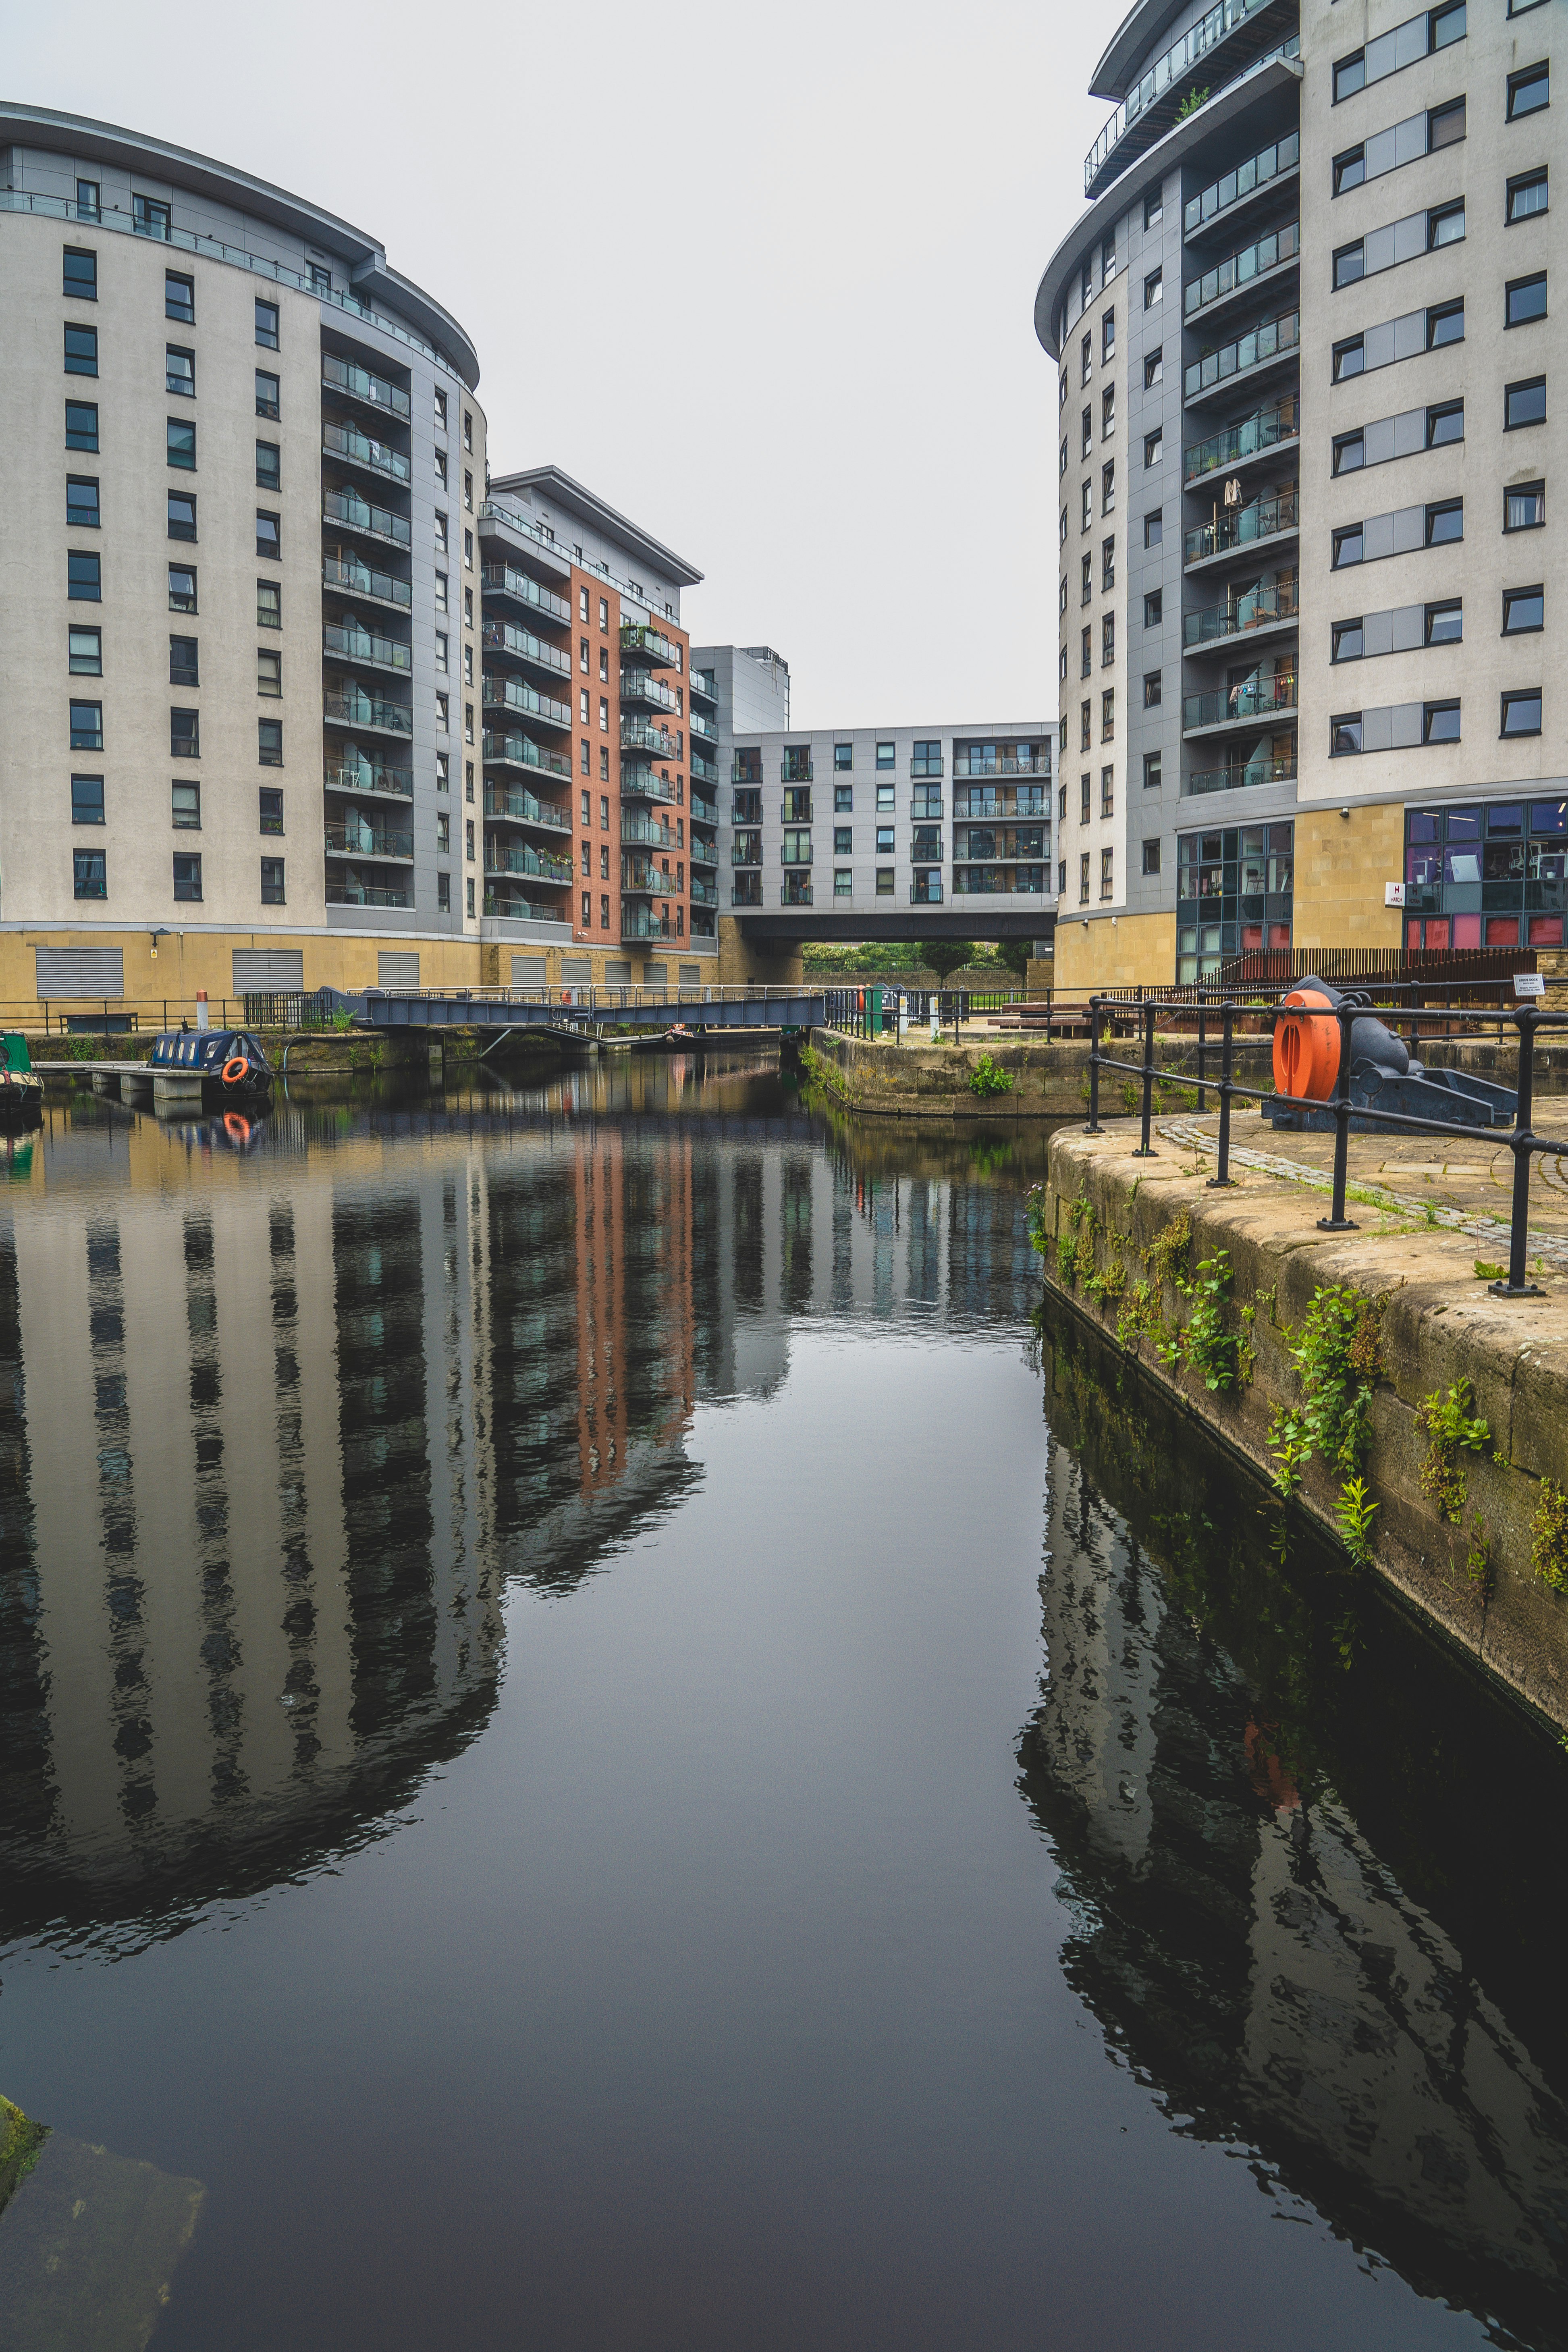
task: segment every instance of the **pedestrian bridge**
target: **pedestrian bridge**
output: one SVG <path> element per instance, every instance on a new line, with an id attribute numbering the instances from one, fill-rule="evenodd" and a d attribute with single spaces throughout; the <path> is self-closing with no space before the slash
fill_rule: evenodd
<path id="1" fill-rule="evenodd" d="M 357 1026 L 384 1031 L 436 1032 L 451 1028 L 515 1031 L 537 1029 L 559 1035 L 597 1035 L 627 1029 L 656 1034 L 679 1027 L 694 1033 L 721 1030 L 804 1030 L 826 1024 L 826 993 L 799 988 L 694 986 L 675 989 L 605 986 L 566 987 L 560 990 L 499 988 L 484 992 L 369 991 L 357 994 L 321 991 L 321 1009 L 329 1014 L 347 1013 Z"/>

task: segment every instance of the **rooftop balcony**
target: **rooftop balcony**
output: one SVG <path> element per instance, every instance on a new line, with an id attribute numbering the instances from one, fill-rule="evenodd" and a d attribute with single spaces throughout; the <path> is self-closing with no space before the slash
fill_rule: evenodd
<path id="1" fill-rule="evenodd" d="M 620 673 L 619 690 L 623 706 L 655 708 L 672 714 L 679 709 L 675 690 L 649 671 L 623 668 Z"/>
<path id="2" fill-rule="evenodd" d="M 620 647 L 623 657 L 653 667 L 669 667 L 677 666 L 678 649 L 658 629 L 650 625 L 622 623 L 620 630 Z"/>
<path id="3" fill-rule="evenodd" d="M 1238 765 L 1192 772 L 1184 780 L 1183 793 L 1194 796 L 1238 789 L 1290 782 L 1297 781 L 1297 762 L 1293 756 L 1288 758 L 1265 755 Z"/>
<path id="4" fill-rule="evenodd" d="M 1300 440 L 1300 407 L 1298 399 L 1292 394 L 1188 446 L 1184 450 L 1184 482 L 1188 488 L 1215 470 L 1229 469 L 1283 448 L 1287 445 Z"/>
<path id="5" fill-rule="evenodd" d="M 1084 161 L 1085 196 L 1092 197 L 1152 145 L 1189 106 L 1191 92 L 1201 86 L 1205 97 L 1228 84 L 1262 55 L 1289 14 L 1283 0 L 1221 0 L 1153 62 L 1119 106 Z M 1284 53 L 1299 53 L 1299 37 L 1283 42 Z"/>
<path id="6" fill-rule="evenodd" d="M 486 617 L 481 625 L 481 640 L 486 650 L 560 677 L 571 675 L 571 657 L 563 651 L 538 638 L 530 633 L 497 617 Z"/>
<path id="7" fill-rule="evenodd" d="M 1268 583 L 1258 582 L 1232 594 L 1224 604 L 1183 614 L 1184 647 L 1189 652 L 1226 647 L 1237 639 L 1261 631 L 1295 627 L 1298 617 L 1298 590 L 1294 573 Z"/>
<path id="8" fill-rule="evenodd" d="M 411 413 L 409 394 L 384 378 L 363 367 L 343 361 L 335 354 L 323 353 L 321 381 L 324 387 L 406 422 Z"/>
<path id="9" fill-rule="evenodd" d="M 1217 731 L 1295 716 L 1298 706 L 1298 675 L 1293 669 L 1242 682 L 1229 688 L 1184 696 L 1183 724 L 1184 733 Z"/>
<path id="10" fill-rule="evenodd" d="M 411 478 L 411 460 L 399 451 L 362 433 L 356 426 L 329 420 L 322 422 L 322 453 L 342 463 L 353 465 L 404 485 Z"/>
<path id="11" fill-rule="evenodd" d="M 668 866 L 658 866 L 650 856 L 629 853 L 623 856 L 621 866 L 621 886 L 623 892 L 668 898 L 685 896 L 684 889 Z"/>
<path id="12" fill-rule="evenodd" d="M 557 751 L 543 748 L 521 732 L 501 733 L 487 729 L 482 731 L 482 757 L 486 767 L 500 766 L 538 770 L 553 776 L 564 778 L 572 773 L 570 761 Z"/>
<path id="13" fill-rule="evenodd" d="M 543 802 L 526 790 L 487 782 L 484 788 L 484 813 L 487 817 L 561 833 L 572 832 L 570 810 L 564 805 Z"/>
<path id="14" fill-rule="evenodd" d="M 675 854 L 679 847 L 677 833 L 667 821 L 656 821 L 645 814 L 623 809 L 620 821 L 620 839 L 623 845 L 641 846 L 653 851 Z"/>
<path id="15" fill-rule="evenodd" d="M 1251 287 L 1257 280 L 1295 262 L 1300 254 L 1300 221 L 1292 221 L 1233 253 L 1184 287 L 1184 315 L 1189 325 L 1211 313 L 1223 303 Z"/>
<path id="16" fill-rule="evenodd" d="M 323 495 L 323 520 L 359 534 L 406 549 L 411 543 L 411 526 L 409 519 L 369 503 L 354 489 L 327 489 Z"/>
<path id="17" fill-rule="evenodd" d="M 503 846 L 487 835 L 484 850 L 484 869 L 487 879 L 493 876 L 532 877 L 553 887 L 572 886 L 575 877 L 571 857 L 552 856 L 526 846 Z"/>
<path id="18" fill-rule="evenodd" d="M 324 769 L 324 789 L 330 792 L 405 800 L 413 798 L 414 782 L 412 770 L 394 767 L 378 759 L 354 756 L 356 747 L 351 743 L 340 747 L 342 755 L 336 763 L 329 762 Z"/>
<path id="19" fill-rule="evenodd" d="M 569 579 L 571 567 L 569 554 L 557 543 L 552 531 L 530 520 L 524 514 L 488 498 L 481 502 L 477 518 L 481 538 L 489 538 L 493 543 L 502 533 L 511 539 L 526 562 L 538 562 L 549 577 Z"/>
<path id="20" fill-rule="evenodd" d="M 412 735 L 412 711 L 407 706 L 391 702 L 362 690 L 353 679 L 344 681 L 339 690 L 324 695 L 323 717 L 327 724 L 408 737 Z"/>
<path id="21" fill-rule="evenodd" d="M 1190 403 L 1211 397 L 1222 385 L 1297 358 L 1300 343 L 1300 313 L 1294 310 L 1257 325 L 1242 336 L 1205 354 L 1186 368 L 1184 379 L 1184 398 Z"/>
<path id="22" fill-rule="evenodd" d="M 411 673 L 411 646 L 348 624 L 327 624 L 323 629 L 323 652 L 327 656 L 406 674 Z"/>
<path id="23" fill-rule="evenodd" d="M 643 751 L 656 759 L 679 760 L 681 756 L 682 737 L 642 719 L 629 719 L 623 716 L 620 722 L 619 747 L 624 751 Z"/>
<path id="24" fill-rule="evenodd" d="M 504 597 L 525 608 L 539 618 L 564 626 L 571 626 L 571 607 L 565 599 L 529 575 L 503 563 L 484 563 L 481 568 L 482 593 L 485 597 Z"/>
<path id="25" fill-rule="evenodd" d="M 408 612 L 412 606 L 412 583 L 372 567 L 340 551 L 323 556 L 322 579 L 325 589 Z"/>
<path id="26" fill-rule="evenodd" d="M 356 877 L 349 876 L 326 882 L 324 897 L 327 906 L 349 906 L 380 909 L 399 909 L 408 908 L 413 901 L 407 890 L 364 883 Z"/>
<path id="27" fill-rule="evenodd" d="M 510 677 L 500 677 L 486 673 L 483 683 L 482 698 L 486 711 L 513 711 L 531 717 L 539 722 L 570 730 L 573 717 L 569 706 L 538 691 L 520 679 Z"/>
<path id="28" fill-rule="evenodd" d="M 622 905 L 620 938 L 625 941 L 668 940 L 680 937 L 672 917 L 655 915 L 650 907 L 629 907 Z"/>
<path id="29" fill-rule="evenodd" d="M 349 820 L 327 823 L 324 827 L 325 850 L 328 856 L 352 856 L 399 862 L 412 862 L 414 856 L 414 839 L 412 832 L 377 828 L 367 822 Z"/>

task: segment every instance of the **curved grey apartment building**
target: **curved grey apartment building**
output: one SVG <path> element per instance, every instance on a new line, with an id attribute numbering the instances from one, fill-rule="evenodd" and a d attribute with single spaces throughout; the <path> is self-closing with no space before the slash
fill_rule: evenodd
<path id="1" fill-rule="evenodd" d="M 1105 50 L 1090 87 L 1115 109 L 1085 162 L 1086 212 L 1052 257 L 1036 295 L 1036 331 L 1058 370 L 1059 513 L 1058 978 L 1064 985 L 1191 980 L 1255 948 L 1562 950 L 1567 779 L 1545 656 L 1560 594 L 1549 516 L 1552 320 L 1548 297 L 1552 39 L 1562 16 L 1552 0 L 1453 0 L 1413 14 L 1398 0 L 1224 0 L 1205 7 L 1140 0 Z"/>

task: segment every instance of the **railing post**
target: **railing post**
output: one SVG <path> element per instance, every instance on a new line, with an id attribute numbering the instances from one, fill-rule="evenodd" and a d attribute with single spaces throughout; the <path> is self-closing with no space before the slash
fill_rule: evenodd
<path id="1" fill-rule="evenodd" d="M 1099 1088 L 1100 1027 L 1100 998 L 1092 995 L 1089 1002 L 1091 1024 L 1090 1050 L 1089 1059 L 1089 1120 L 1083 1131 L 1087 1134 L 1095 1135 L 1102 1132 L 1099 1121 Z"/>
<path id="2" fill-rule="evenodd" d="M 1355 1222 L 1345 1217 L 1350 1115 L 1351 1051 L 1353 1031 L 1354 1009 L 1342 1003 L 1337 1009 L 1340 1035 L 1340 1051 L 1334 1103 L 1336 1132 L 1331 1212 L 1329 1218 L 1316 1221 L 1321 1231 L 1356 1230 Z"/>
<path id="3" fill-rule="evenodd" d="M 1206 1181 L 1209 1189 L 1228 1187 L 1231 1182 L 1228 1171 L 1233 1068 L 1233 1033 L 1234 1007 L 1228 1000 L 1222 1008 L 1222 1068 L 1218 1092 L 1220 1099 L 1217 1171 L 1215 1177 Z"/>
<path id="4" fill-rule="evenodd" d="M 1533 1004 L 1526 1003 L 1517 1008 L 1514 1016 L 1520 1037 L 1517 1078 L 1517 1106 L 1514 1133 L 1510 1139 L 1514 1156 L 1509 1275 L 1507 1283 L 1494 1282 L 1488 1286 L 1492 1296 L 1513 1298 L 1542 1296 L 1540 1286 L 1527 1280 L 1529 1186 L 1532 1145 L 1533 1045 L 1537 1016 Z"/>
<path id="5" fill-rule="evenodd" d="M 1197 1073 L 1196 1108 L 1199 1115 L 1205 1114 L 1206 1108 L 1205 1082 L 1206 1054 L 1206 1001 L 1200 982 L 1198 1000 Z"/>
<path id="6" fill-rule="evenodd" d="M 1142 1007 L 1143 1053 L 1141 1142 L 1133 1156 L 1142 1157 L 1158 1156 L 1151 1145 L 1151 1128 L 1152 1099 L 1154 1042 L 1157 1007 L 1151 1002 Z"/>

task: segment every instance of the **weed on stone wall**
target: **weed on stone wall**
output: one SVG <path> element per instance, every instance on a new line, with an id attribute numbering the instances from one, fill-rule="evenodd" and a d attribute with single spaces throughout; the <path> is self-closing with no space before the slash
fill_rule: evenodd
<path id="1" fill-rule="evenodd" d="M 1549 1477 L 1542 1480 L 1541 1497 L 1532 1525 L 1531 1569 L 1552 1591 L 1568 1592 L 1568 1493 Z"/>
<path id="2" fill-rule="evenodd" d="M 1457 1526 L 1460 1521 L 1468 1501 L 1468 1478 L 1458 1456 L 1463 1450 L 1479 1454 L 1492 1450 L 1492 1434 L 1486 1420 L 1468 1416 L 1473 1397 L 1468 1379 L 1462 1378 L 1443 1394 L 1436 1390 L 1417 1405 L 1417 1418 L 1428 1439 L 1428 1449 L 1420 1475 L 1421 1486 L 1445 1519 Z"/>

